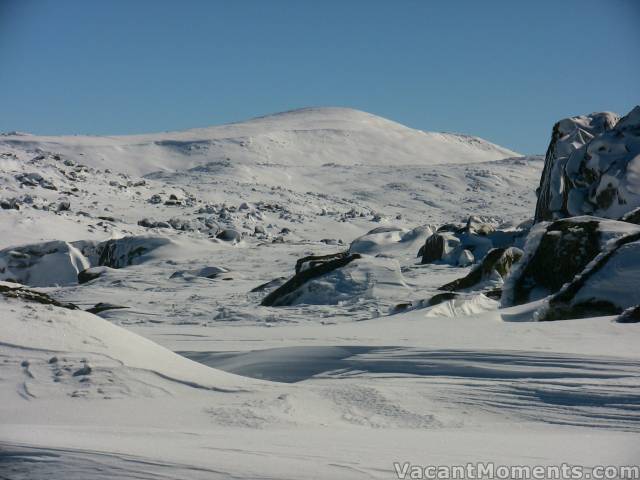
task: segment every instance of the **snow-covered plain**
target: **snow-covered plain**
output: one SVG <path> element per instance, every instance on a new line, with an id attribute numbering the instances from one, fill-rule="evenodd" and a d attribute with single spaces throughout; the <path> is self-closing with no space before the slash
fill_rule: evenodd
<path id="1" fill-rule="evenodd" d="M 330 478 L 397 478 L 392 462 L 443 465 L 481 461 L 507 465 L 626 465 L 638 462 L 640 361 L 638 324 L 620 324 L 607 317 L 551 322 L 531 322 L 540 302 L 499 309 L 499 302 L 477 295 L 397 314 L 396 305 L 430 298 L 440 286 L 466 274 L 469 268 L 419 263 L 418 250 L 434 227 L 480 214 L 489 223 L 509 229 L 532 217 L 543 161 L 541 157 L 524 157 L 475 137 L 420 132 L 365 113 L 347 109 L 319 108 L 293 111 L 226 126 L 132 137 L 46 137 L 10 134 L 0 137 L 0 199 L 20 206 L 0 210 L 0 287 L 13 287 L 16 279 L 58 299 L 87 309 L 103 302 L 118 306 L 94 314 L 0 296 L 0 478 Z M 314 282 L 292 306 L 261 307 L 264 296 L 293 274 L 297 259 L 350 249 L 364 256 L 330 277 Z M 95 263 L 100 241 L 142 235 L 150 249 L 136 254 L 125 268 L 94 267 L 87 283 L 73 282 L 73 274 Z M 132 241 L 112 251 L 134 252 Z M 22 247 L 56 239 L 56 246 Z M 35 268 L 26 263 L 24 253 L 39 260 Z"/>

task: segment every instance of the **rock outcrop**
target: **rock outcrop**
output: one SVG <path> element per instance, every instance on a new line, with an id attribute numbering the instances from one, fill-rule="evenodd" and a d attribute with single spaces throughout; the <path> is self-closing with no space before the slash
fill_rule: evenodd
<path id="1" fill-rule="evenodd" d="M 89 267 L 89 262 L 79 249 L 71 243 L 62 241 L 51 241 L 40 243 L 11 247 L 0 251 L 0 279 L 35 287 L 76 284 L 78 273 Z"/>
<path id="2" fill-rule="evenodd" d="M 513 266 L 523 255 L 523 251 L 515 247 L 507 248 L 496 248 L 489 251 L 480 264 L 473 268 L 469 274 L 464 277 L 441 286 L 438 290 L 451 291 L 458 291 L 481 287 L 484 285 L 493 289 L 497 285 L 501 285 Z"/>
<path id="3" fill-rule="evenodd" d="M 531 231 L 524 248 L 525 254 L 507 279 L 501 303 L 506 306 L 517 305 L 540 299 L 560 292 L 563 288 L 584 277 L 587 268 L 610 248 L 611 244 L 640 231 L 640 227 L 629 223 L 588 216 L 563 219 L 550 223 L 541 223 Z M 608 271 L 609 282 L 621 291 L 631 290 L 630 285 L 617 271 Z M 568 300 L 567 293 L 560 297 L 558 302 Z M 572 292 L 578 287 L 572 287 Z"/>
<path id="4" fill-rule="evenodd" d="M 170 243 L 169 239 L 164 237 L 146 236 L 128 236 L 117 239 L 108 240 L 97 245 L 96 250 L 97 258 L 97 265 L 115 268 L 121 268 L 135 264 L 140 262 L 142 257 L 153 250 L 157 248 Z"/>
<path id="5" fill-rule="evenodd" d="M 425 264 L 437 262 L 445 263 L 456 266 L 465 267 L 483 260 L 490 250 L 497 248 L 506 249 L 513 246 L 518 247 L 522 246 L 528 230 L 519 228 L 503 230 L 497 228 L 493 225 L 475 216 L 471 216 L 464 225 L 446 224 L 440 227 L 437 231 L 427 238 L 417 255 L 422 257 L 421 263 Z"/>
<path id="6" fill-rule="evenodd" d="M 312 305 L 343 305 L 356 304 L 360 310 L 363 303 L 372 300 L 378 304 L 382 303 L 390 307 L 399 299 L 408 297 L 410 291 L 402 275 L 399 263 L 396 259 L 384 256 L 361 255 L 356 253 L 343 252 L 335 255 L 304 257 L 296 265 L 297 273 L 285 283 L 267 295 L 261 304 L 265 306 Z"/>
<path id="7" fill-rule="evenodd" d="M 361 258 L 361 254 L 350 254 L 344 252 L 336 255 L 316 256 L 305 257 L 297 261 L 296 266 L 296 274 L 289 280 L 266 296 L 261 303 L 264 306 L 279 306 L 292 304 L 294 300 L 295 292 L 306 283 L 313 279 L 345 266 L 355 260 Z"/>
<path id="8" fill-rule="evenodd" d="M 48 305 L 74 310 L 80 309 L 77 305 L 70 303 L 60 302 L 46 294 L 17 285 L 12 285 L 6 282 L 2 282 L 0 285 L 0 295 L 9 298 L 14 298 L 29 302 L 33 302 Z"/>
<path id="9" fill-rule="evenodd" d="M 640 205 L 640 105 L 636 107 L 622 119 L 610 112 L 596 113 L 586 116 L 567 118 L 554 125 L 551 142 L 546 155 L 545 165 L 539 186 L 535 217 L 536 222 L 553 220 L 582 215 L 592 215 L 607 218 L 618 218 Z"/>
<path id="10" fill-rule="evenodd" d="M 607 315 L 624 314 L 618 321 L 625 323 L 636 321 L 637 313 L 632 308 L 640 303 L 640 233 L 640 229 L 635 229 L 636 231 L 623 236 L 606 244 L 598 256 L 578 275 L 569 283 L 563 286 L 560 291 L 551 297 L 547 307 L 542 309 L 538 317 L 540 321 L 577 318 Z"/>

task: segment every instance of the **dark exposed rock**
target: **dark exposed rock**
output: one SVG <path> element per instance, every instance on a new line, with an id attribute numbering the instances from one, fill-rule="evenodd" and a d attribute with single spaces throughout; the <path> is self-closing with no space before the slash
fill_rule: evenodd
<path id="1" fill-rule="evenodd" d="M 53 190 L 57 190 L 57 188 L 52 182 L 48 180 L 43 177 L 39 173 L 33 172 L 31 173 L 23 173 L 15 175 L 15 179 L 20 182 L 21 186 L 27 186 L 32 187 L 39 186 L 43 188 Z"/>
<path id="2" fill-rule="evenodd" d="M 251 293 L 262 292 L 268 290 L 272 290 L 280 286 L 286 282 L 287 277 L 280 277 L 264 283 L 250 290 Z"/>
<path id="3" fill-rule="evenodd" d="M 124 309 L 129 308 L 129 307 L 117 305 L 109 303 L 103 302 L 99 302 L 92 307 L 86 310 L 86 311 L 90 313 L 97 314 L 104 311 L 116 309 Z"/>
<path id="4" fill-rule="evenodd" d="M 636 232 L 624 236 L 605 246 L 603 250 L 586 268 L 569 283 L 563 286 L 561 290 L 550 298 L 548 307 L 538 319 L 542 321 L 579 318 L 619 314 L 624 310 L 633 306 L 640 300 L 640 293 L 637 287 L 640 283 L 640 232 Z M 598 278 L 600 272 L 607 268 L 611 263 L 613 269 L 603 278 Z M 624 289 L 629 289 L 625 295 L 619 295 Z M 622 280 L 629 284 L 621 284 Z"/>
<path id="5" fill-rule="evenodd" d="M 413 302 L 403 302 L 398 304 L 397 304 L 392 308 L 391 313 L 400 313 L 405 311 L 409 309 L 413 306 Z"/>
<path id="6" fill-rule="evenodd" d="M 77 370 L 71 375 L 75 377 L 77 376 L 81 376 L 90 375 L 92 372 L 92 368 L 89 364 L 85 364 L 84 366 Z"/>
<path id="7" fill-rule="evenodd" d="M 458 295 L 457 293 L 451 292 L 445 292 L 447 293 L 443 293 L 437 294 L 430 298 L 427 304 L 427 306 L 434 306 L 449 300 L 455 299 Z"/>
<path id="8" fill-rule="evenodd" d="M 496 230 L 494 226 L 490 224 L 475 216 L 470 216 L 467 221 L 465 228 L 465 232 L 484 236 L 488 235 L 492 233 Z"/>
<path id="9" fill-rule="evenodd" d="M 426 239 L 425 244 L 422 250 L 422 259 L 421 263 L 424 264 L 430 263 L 441 260 L 449 253 L 453 250 L 460 244 L 460 240 L 454 236 L 448 233 L 435 233 Z"/>
<path id="10" fill-rule="evenodd" d="M 151 228 L 155 227 L 156 222 L 152 219 L 147 218 L 143 218 L 137 222 L 138 225 L 147 228 Z"/>
<path id="11" fill-rule="evenodd" d="M 475 267 L 467 276 L 441 286 L 438 290 L 453 291 L 457 291 L 474 287 L 496 274 L 504 279 L 510 271 L 512 266 L 523 256 L 523 251 L 515 247 L 508 248 L 496 248 L 489 251 L 480 264 Z"/>
<path id="12" fill-rule="evenodd" d="M 238 231 L 234 229 L 222 229 L 216 236 L 216 238 L 224 241 L 228 241 L 239 242 L 242 238 L 242 234 Z"/>
<path id="13" fill-rule="evenodd" d="M 108 272 L 109 268 L 103 266 L 101 267 L 92 267 L 84 270 L 78 273 L 78 283 L 83 284 L 91 281 L 95 279 L 100 277 Z"/>
<path id="14" fill-rule="evenodd" d="M 622 221 L 635 224 L 640 226 L 640 207 L 639 207 L 635 209 L 622 216 L 620 219 Z"/>
<path id="15" fill-rule="evenodd" d="M 462 225 L 452 223 L 448 223 L 448 224 L 441 225 L 436 231 L 437 233 L 444 232 L 451 232 L 453 233 L 461 231 L 464 229 L 464 226 Z"/>
<path id="16" fill-rule="evenodd" d="M 7 210 L 11 209 L 20 210 L 20 201 L 14 198 L 10 198 L 12 199 L 4 199 L 0 200 L 0 208 Z"/>
<path id="17" fill-rule="evenodd" d="M 264 306 L 277 306 L 286 304 L 287 296 L 309 281 L 320 276 L 342 267 L 357 259 L 361 258 L 361 254 L 347 254 L 317 263 L 310 267 L 309 261 L 300 263 L 300 269 L 296 264 L 296 274 L 284 284 L 266 296 L 261 303 Z"/>
<path id="18" fill-rule="evenodd" d="M 620 314 L 616 320 L 619 323 L 640 323 L 640 305 L 636 305 L 625 310 Z"/>
<path id="19" fill-rule="evenodd" d="M 100 266 L 105 266 L 113 268 L 120 268 L 128 266 L 138 262 L 138 259 L 156 248 L 171 243 L 168 239 L 162 237 L 132 236 L 128 236 L 117 239 L 111 239 L 101 243 L 96 248 L 96 252 L 98 259 L 97 264 Z"/>
<path id="20" fill-rule="evenodd" d="M 0 292 L 4 297 L 21 299 L 21 300 L 59 307 L 74 310 L 80 309 L 79 307 L 71 303 L 64 303 L 56 300 L 44 293 L 33 290 L 23 287 L 14 287 L 0 284 Z"/>
<path id="21" fill-rule="evenodd" d="M 565 283 L 569 282 L 589 264 L 601 250 L 600 240 L 599 221 L 591 217 L 582 217 L 577 219 L 558 220 L 548 225 L 533 255 L 527 259 L 526 265 L 518 272 L 517 277 L 513 279 L 511 304 L 516 305 L 522 304 L 535 299 L 530 297 L 534 290 L 549 293 L 557 292 Z"/>
<path id="22" fill-rule="evenodd" d="M 501 299 L 502 293 L 503 292 L 502 288 L 494 288 L 483 292 L 483 294 L 487 297 L 497 301 Z"/>
<path id="23" fill-rule="evenodd" d="M 315 267 L 332 260 L 346 258 L 350 253 L 346 251 L 333 254 L 321 255 L 312 255 L 301 258 L 296 261 L 295 269 L 295 273 L 297 274 L 307 269 Z"/>

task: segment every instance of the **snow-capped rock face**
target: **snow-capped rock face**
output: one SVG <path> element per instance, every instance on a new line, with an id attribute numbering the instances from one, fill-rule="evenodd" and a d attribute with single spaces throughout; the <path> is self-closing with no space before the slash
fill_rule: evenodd
<path id="1" fill-rule="evenodd" d="M 589 216 L 583 216 L 564 219 L 549 223 L 539 223 L 531 232 L 524 247 L 525 255 L 512 271 L 506 281 L 502 301 L 503 305 L 518 305 L 537 300 L 558 292 L 566 285 L 580 278 L 593 260 L 608 249 L 608 245 L 622 238 L 640 231 L 640 227 L 629 223 Z M 631 285 L 613 269 L 608 272 L 608 282 L 617 288 L 626 291 L 625 285 Z"/>
<path id="2" fill-rule="evenodd" d="M 88 260 L 81 251 L 70 243 L 61 241 L 51 241 L 42 243 L 9 248 L 0 251 L 0 280 L 6 280 L 37 287 L 57 285 L 68 285 L 77 283 L 77 277 L 79 272 L 84 270 L 90 266 Z"/>
<path id="3" fill-rule="evenodd" d="M 401 273 L 398 261 L 393 258 L 344 253 L 334 255 L 306 257 L 296 265 L 296 273 L 291 279 L 267 296 L 261 304 L 265 306 L 285 306 L 305 304 L 312 305 L 332 305 L 363 301 L 372 297 L 391 300 L 398 295 L 407 294 L 408 288 Z"/>
<path id="4" fill-rule="evenodd" d="M 144 236 L 130 236 L 117 239 L 108 240 L 99 244 L 96 249 L 98 258 L 97 263 L 100 266 L 104 266 L 114 268 L 121 268 L 141 262 L 149 252 L 161 246 L 169 244 L 170 240 L 164 237 Z"/>
<path id="5" fill-rule="evenodd" d="M 628 115 L 619 120 L 616 114 L 606 112 L 565 119 L 555 124 L 540 184 L 535 216 L 536 222 L 581 215 L 594 215 L 607 218 L 618 218 L 640 205 L 640 106 L 636 106 Z"/>
<path id="6" fill-rule="evenodd" d="M 403 256 L 415 257 L 415 253 L 428 237 L 432 235 L 433 231 L 429 226 L 421 226 L 410 230 L 393 227 L 379 227 L 368 232 L 364 235 L 353 240 L 350 246 L 349 252 L 371 255 L 383 254 L 389 256 Z"/>
<path id="7" fill-rule="evenodd" d="M 98 267 L 121 268 L 143 262 L 151 251 L 171 243 L 168 238 L 153 236 L 129 236 L 121 238 L 98 242 L 78 240 L 74 242 L 52 241 L 12 247 L 0 251 L 0 279 L 37 287 L 72 285 L 89 281 L 105 272 Z"/>
<path id="8" fill-rule="evenodd" d="M 550 299 L 548 307 L 543 309 L 539 314 L 539 320 L 548 320 L 569 319 L 602 315 L 619 314 L 628 309 L 640 305 L 640 289 L 636 287 L 640 284 L 640 229 L 630 227 L 628 234 L 606 245 L 602 252 L 575 278 Z M 630 323 L 629 319 L 622 318 L 622 323 Z"/>

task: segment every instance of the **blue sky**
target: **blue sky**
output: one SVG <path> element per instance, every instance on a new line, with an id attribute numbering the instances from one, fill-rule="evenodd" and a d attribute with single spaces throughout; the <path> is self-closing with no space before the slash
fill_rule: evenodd
<path id="1" fill-rule="evenodd" d="M 607 109 L 624 113 L 640 101 L 640 2 L 635 0 L 517 1 L 306 0 L 202 1 L 124 0 L 96 1 L 0 0 L 0 131 L 19 130 L 42 134 L 120 134 L 172 130 L 218 124 L 305 106 L 348 106 L 377 114 L 418 129 L 470 133 L 525 153 L 544 152 L 553 122 L 565 116 Z"/>

